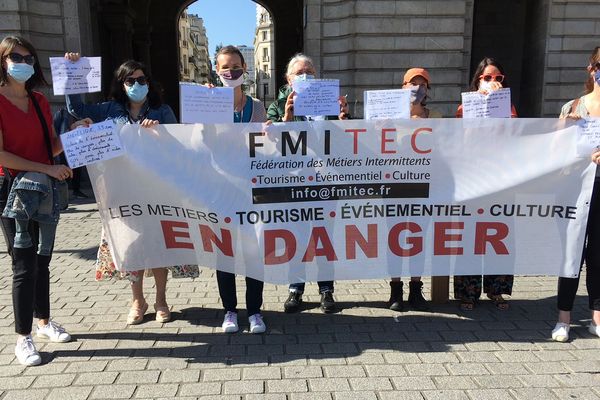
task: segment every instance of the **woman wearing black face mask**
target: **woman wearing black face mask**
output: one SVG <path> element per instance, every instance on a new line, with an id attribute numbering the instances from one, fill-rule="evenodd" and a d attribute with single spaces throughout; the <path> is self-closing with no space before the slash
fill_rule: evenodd
<path id="1" fill-rule="evenodd" d="M 436 110 L 432 110 L 426 107 L 427 96 L 430 85 L 430 77 L 428 71 L 423 68 L 411 68 L 405 74 L 402 89 L 412 89 L 410 114 L 412 118 L 442 118 L 442 114 Z M 411 277 L 409 284 L 409 290 L 408 303 L 414 310 L 421 311 L 429 311 L 429 306 L 422 293 L 422 286 L 421 277 Z M 390 283 L 391 291 L 388 305 L 391 310 L 400 311 L 404 311 L 403 288 L 403 283 L 400 277 L 393 277 Z"/>

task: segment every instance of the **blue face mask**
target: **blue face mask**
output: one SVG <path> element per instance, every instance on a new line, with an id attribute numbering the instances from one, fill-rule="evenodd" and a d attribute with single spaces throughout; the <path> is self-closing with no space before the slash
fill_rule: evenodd
<path id="1" fill-rule="evenodd" d="M 143 102 L 147 95 L 149 90 L 148 85 L 140 85 L 137 81 L 131 86 L 127 86 L 126 93 L 130 100 L 137 103 Z"/>
<path id="2" fill-rule="evenodd" d="M 302 75 L 297 75 L 295 78 L 295 80 L 303 81 L 306 80 L 315 79 L 315 76 L 311 74 L 300 74 Z"/>
<path id="3" fill-rule="evenodd" d="M 594 79 L 596 83 L 596 84 L 600 86 L 600 70 L 598 70 L 595 72 Z"/>
<path id="4" fill-rule="evenodd" d="M 7 70 L 8 74 L 12 77 L 17 81 L 23 83 L 27 81 L 34 74 L 34 70 L 33 66 L 25 63 L 8 63 Z"/>

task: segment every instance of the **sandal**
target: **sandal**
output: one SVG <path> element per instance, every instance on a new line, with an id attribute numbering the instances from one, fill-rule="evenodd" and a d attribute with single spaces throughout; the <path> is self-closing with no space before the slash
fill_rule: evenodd
<path id="1" fill-rule="evenodd" d="M 475 305 L 475 301 L 472 299 L 464 298 L 460 300 L 460 309 L 463 311 L 472 311 Z"/>
<path id="2" fill-rule="evenodd" d="M 500 310 L 504 311 L 509 309 L 509 303 L 499 294 L 497 295 L 487 294 L 488 298 L 492 301 L 497 309 Z"/>
<path id="3" fill-rule="evenodd" d="M 157 306 L 157 304 L 154 304 L 154 307 L 156 314 L 155 320 L 160 323 L 165 323 L 170 321 L 171 319 L 171 312 L 168 306 Z"/>
<path id="4" fill-rule="evenodd" d="M 146 312 L 148 308 L 148 304 L 144 303 L 141 308 L 137 308 L 132 306 L 127 317 L 127 324 L 130 325 L 136 325 L 141 323 L 144 319 L 144 315 Z"/>

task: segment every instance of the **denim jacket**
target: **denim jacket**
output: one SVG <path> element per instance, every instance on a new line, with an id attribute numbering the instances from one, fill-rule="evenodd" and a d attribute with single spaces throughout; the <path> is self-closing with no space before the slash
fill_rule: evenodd
<path id="1" fill-rule="evenodd" d="M 108 101 L 96 104 L 86 104 L 82 102 L 81 94 L 75 95 L 67 95 L 66 100 L 67 108 L 69 113 L 79 119 L 87 118 L 91 118 L 94 123 L 102 122 L 108 119 L 113 119 L 117 123 L 129 123 L 129 115 L 128 111 L 124 105 L 116 101 Z M 161 124 L 176 124 L 177 120 L 172 110 L 167 104 L 163 104 L 157 108 L 150 108 L 146 102 L 140 114 L 144 115 L 146 119 L 157 120 Z"/>
<path id="2" fill-rule="evenodd" d="M 33 220 L 44 223 L 51 224 L 57 224 L 59 220 L 59 208 L 58 193 L 55 180 L 45 174 L 37 172 L 21 172 L 15 177 L 7 199 L 7 203 L 2 215 L 5 217 L 12 218 L 19 220 Z"/>

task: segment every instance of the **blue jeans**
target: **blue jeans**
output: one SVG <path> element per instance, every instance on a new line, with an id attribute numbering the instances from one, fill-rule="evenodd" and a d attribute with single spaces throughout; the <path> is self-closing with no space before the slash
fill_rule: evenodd
<path id="1" fill-rule="evenodd" d="M 38 249 L 37 254 L 44 256 L 48 256 L 52 255 L 52 252 L 57 226 L 56 224 L 38 222 L 39 230 Z M 15 219 L 16 231 L 14 239 L 14 248 L 27 248 L 33 246 L 32 238 L 29 232 L 29 220 L 19 220 Z"/>
<path id="2" fill-rule="evenodd" d="M 319 281 L 318 283 L 319 289 L 319 293 L 321 294 L 328 291 L 333 292 L 334 290 L 334 282 L 332 281 Z M 290 292 L 298 292 L 301 294 L 305 293 L 304 292 L 305 285 L 305 282 L 295 283 L 289 285 L 289 288 Z"/>

